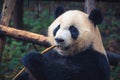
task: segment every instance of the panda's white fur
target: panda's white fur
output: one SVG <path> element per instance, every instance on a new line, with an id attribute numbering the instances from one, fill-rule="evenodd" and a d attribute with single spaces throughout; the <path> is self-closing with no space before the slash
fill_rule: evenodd
<path id="1" fill-rule="evenodd" d="M 74 55 L 80 52 L 85 50 L 91 46 L 92 46 L 94 50 L 98 51 L 103 54 L 106 55 L 105 49 L 104 49 L 101 38 L 99 30 L 97 26 L 95 28 L 94 25 L 88 18 L 88 15 L 85 13 L 81 11 L 75 10 L 70 10 L 66 12 L 60 16 L 49 26 L 48 31 L 48 39 L 52 46 L 53 45 L 60 45 L 64 47 L 69 46 L 69 49 L 67 50 L 62 49 L 64 48 L 59 47 L 55 48 L 58 53 L 62 55 L 67 56 L 69 55 L 70 56 Z M 72 24 L 73 25 L 78 29 L 79 33 L 79 35 L 77 39 L 75 40 L 72 38 L 70 33 L 69 28 Z M 64 42 L 62 44 L 58 44 L 55 40 L 55 38 L 60 38 L 64 39 Z M 54 37 L 53 33 L 54 29 L 58 26 L 59 25 L 60 25 L 60 29 L 59 29 Z"/>

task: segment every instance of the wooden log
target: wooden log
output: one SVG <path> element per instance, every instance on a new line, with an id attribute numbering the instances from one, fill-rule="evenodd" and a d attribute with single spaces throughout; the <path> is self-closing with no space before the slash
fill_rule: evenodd
<path id="1" fill-rule="evenodd" d="M 87 14 L 91 14 L 90 13 L 92 10 L 93 9 L 95 8 L 95 0 L 85 0 L 84 10 Z"/>
<path id="2" fill-rule="evenodd" d="M 43 35 L 37 34 L 30 32 L 26 31 L 13 28 L 4 26 L 5 25 L 0 25 L 0 33 L 3 34 L 0 36 L 4 36 L 3 35 L 6 36 L 10 37 L 24 41 L 30 42 L 41 45 L 41 46 L 45 46 L 46 47 L 50 46 L 47 40 L 47 37 Z"/>

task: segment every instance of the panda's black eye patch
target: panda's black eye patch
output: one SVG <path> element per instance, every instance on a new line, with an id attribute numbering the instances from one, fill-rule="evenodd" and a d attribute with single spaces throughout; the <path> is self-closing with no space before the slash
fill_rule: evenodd
<path id="1" fill-rule="evenodd" d="M 57 32 L 60 28 L 60 25 L 59 25 L 54 29 L 53 34 L 55 36 Z"/>
<path id="2" fill-rule="evenodd" d="M 72 38 L 76 40 L 79 34 L 79 32 L 76 27 L 72 26 L 70 26 L 69 30 L 71 34 Z"/>

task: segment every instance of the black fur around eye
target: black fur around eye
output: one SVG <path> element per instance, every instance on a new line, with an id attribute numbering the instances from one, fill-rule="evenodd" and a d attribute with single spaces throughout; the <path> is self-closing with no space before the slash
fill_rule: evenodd
<path id="1" fill-rule="evenodd" d="M 71 34 L 72 38 L 76 40 L 79 34 L 79 31 L 77 30 L 78 29 L 73 26 L 70 26 L 69 30 Z"/>
<path id="2" fill-rule="evenodd" d="M 59 25 L 54 29 L 53 34 L 55 36 L 57 32 L 60 28 L 60 25 Z"/>

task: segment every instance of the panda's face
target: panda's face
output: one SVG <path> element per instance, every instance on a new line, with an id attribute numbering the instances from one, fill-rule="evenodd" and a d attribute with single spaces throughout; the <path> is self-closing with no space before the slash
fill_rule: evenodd
<path id="1" fill-rule="evenodd" d="M 59 28 L 62 26 L 58 25 L 54 30 L 53 33 L 55 41 L 54 39 L 54 41 L 55 45 L 59 45 L 57 48 L 57 50 L 61 51 L 59 52 L 63 51 L 67 51 L 71 48 L 74 43 L 75 39 L 76 41 L 79 35 L 79 32 L 77 28 L 72 25 L 67 27 L 65 27 Z"/>
<path id="2" fill-rule="evenodd" d="M 52 45 L 59 45 L 59 46 L 55 48 L 59 53 L 59 54 L 64 55 L 73 55 L 78 53 L 86 49 L 91 45 L 94 38 L 94 26 L 88 18 L 88 15 L 82 12 L 75 10 L 71 11 L 68 11 L 56 19 L 50 26 L 48 30 L 48 35 L 49 41 L 51 44 Z"/>

